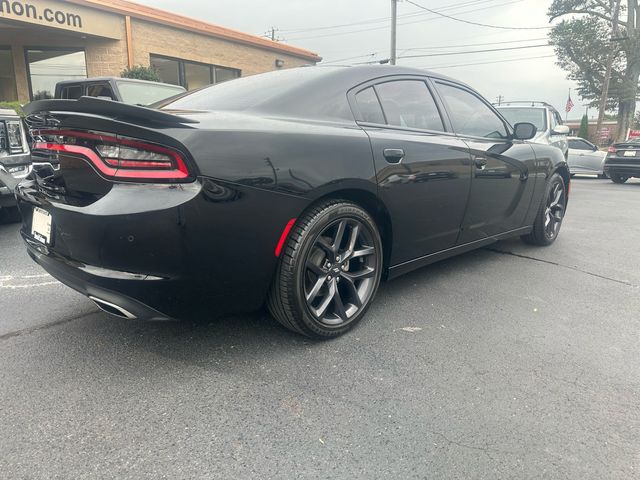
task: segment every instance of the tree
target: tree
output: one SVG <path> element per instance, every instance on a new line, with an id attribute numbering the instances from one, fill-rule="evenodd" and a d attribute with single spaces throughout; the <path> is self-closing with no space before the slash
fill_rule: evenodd
<path id="1" fill-rule="evenodd" d="M 153 67 L 149 67 L 142 65 L 138 65 L 130 68 L 127 68 L 121 72 L 121 77 L 126 78 L 144 80 L 159 82 L 162 81 L 157 71 Z"/>
<path id="2" fill-rule="evenodd" d="M 607 103 L 608 107 L 618 107 L 618 140 L 622 140 L 634 117 L 640 78 L 640 8 L 638 0 L 624 0 L 620 13 L 617 38 L 611 38 L 615 6 L 621 0 L 553 0 L 548 12 L 550 19 L 571 16 L 552 28 L 549 42 L 555 46 L 559 65 L 569 72 L 568 77 L 578 82 L 580 94 L 593 102 L 600 96 L 609 53 L 613 52 L 613 59 L 609 92 Z"/>
<path id="3" fill-rule="evenodd" d="M 640 112 L 638 112 L 634 118 L 633 127 L 635 129 L 640 129 Z"/>
<path id="4" fill-rule="evenodd" d="M 588 117 L 585 113 L 582 118 L 581 121 L 578 136 L 587 140 L 589 140 L 589 126 Z"/>

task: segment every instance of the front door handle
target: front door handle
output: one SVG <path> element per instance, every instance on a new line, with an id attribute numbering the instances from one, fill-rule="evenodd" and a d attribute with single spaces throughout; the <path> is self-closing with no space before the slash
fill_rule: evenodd
<path id="1" fill-rule="evenodd" d="M 483 156 L 479 156 L 477 155 L 473 157 L 473 161 L 477 169 L 483 170 L 486 167 L 487 163 L 487 158 Z"/>
<path id="2" fill-rule="evenodd" d="M 388 148 L 383 150 L 384 157 L 388 163 L 398 163 L 404 158 L 405 154 L 403 149 Z"/>

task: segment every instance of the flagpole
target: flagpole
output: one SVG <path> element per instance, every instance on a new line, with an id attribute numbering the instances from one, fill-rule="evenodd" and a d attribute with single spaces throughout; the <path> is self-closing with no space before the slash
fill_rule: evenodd
<path id="1" fill-rule="evenodd" d="M 569 113 L 567 108 L 565 108 L 565 124 L 568 120 L 568 113 Z M 569 88 L 568 97 L 570 100 L 570 96 L 571 88 Z"/>

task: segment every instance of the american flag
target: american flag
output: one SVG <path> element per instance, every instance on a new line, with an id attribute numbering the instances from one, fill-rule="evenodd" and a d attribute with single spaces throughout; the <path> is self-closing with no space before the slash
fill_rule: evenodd
<path id="1" fill-rule="evenodd" d="M 570 93 L 565 108 L 566 113 L 569 113 L 573 107 L 574 105 L 573 101 L 571 100 Z"/>

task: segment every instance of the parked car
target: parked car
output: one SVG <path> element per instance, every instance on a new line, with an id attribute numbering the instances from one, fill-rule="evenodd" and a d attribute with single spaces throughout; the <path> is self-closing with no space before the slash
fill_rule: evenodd
<path id="1" fill-rule="evenodd" d="M 633 177 L 640 178 L 640 139 L 636 138 L 625 142 L 613 144 L 609 147 L 604 167 L 604 171 L 614 183 L 625 183 L 628 179 Z"/>
<path id="2" fill-rule="evenodd" d="M 153 109 L 84 97 L 74 102 L 55 100 L 36 101 L 26 106 L 34 135 L 41 139 L 32 152 L 39 161 L 31 178 L 18 184 L 17 193 L 24 220 L 21 232 L 31 257 L 53 276 L 92 299 L 103 310 L 126 319 L 208 318 L 213 314 L 256 310 L 266 302 L 273 316 L 287 328 L 312 337 L 331 337 L 344 333 L 361 320 L 375 296 L 381 278 L 391 278 L 439 260 L 516 235 L 535 245 L 551 245 L 557 238 L 568 201 L 570 173 L 559 148 L 525 142 L 535 134 L 535 125 L 519 122 L 512 128 L 482 96 L 465 84 L 438 74 L 397 66 L 362 66 L 358 67 L 304 67 L 246 77 L 198 90 Z"/>
<path id="3" fill-rule="evenodd" d="M 142 105 L 147 106 L 174 96 L 182 94 L 186 91 L 184 87 L 171 84 L 114 77 L 96 77 L 79 80 L 70 80 L 58 82 L 55 89 L 55 99 L 77 99 L 82 96 L 97 97 L 135 105 Z"/>
<path id="4" fill-rule="evenodd" d="M 536 135 L 532 141 L 538 143 L 557 146 L 568 159 L 568 142 L 567 137 L 571 130 L 563 123 L 560 113 L 553 106 L 545 102 L 535 101 L 519 101 L 503 103 L 496 107 L 501 114 L 513 125 L 520 122 L 526 122 L 533 123 L 537 129 Z"/>
<path id="5" fill-rule="evenodd" d="M 12 109 L 0 109 L 0 217 L 18 220 L 19 218 L 16 206 L 16 200 L 14 194 L 14 189 L 17 183 L 31 172 L 31 157 L 24 126 L 20 116 Z"/>
<path id="6" fill-rule="evenodd" d="M 568 137 L 569 154 L 568 155 L 568 163 L 571 174 L 596 174 L 600 178 L 606 178 L 604 171 L 604 163 L 608 152 L 599 150 L 597 146 L 582 138 L 578 137 Z"/>

